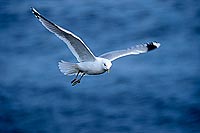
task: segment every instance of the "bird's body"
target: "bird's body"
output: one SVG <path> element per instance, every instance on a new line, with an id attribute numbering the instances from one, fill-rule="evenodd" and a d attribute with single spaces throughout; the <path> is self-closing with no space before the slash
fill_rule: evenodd
<path id="1" fill-rule="evenodd" d="M 112 63 L 108 60 L 103 58 L 97 57 L 96 56 L 96 60 L 92 62 L 83 62 L 77 63 L 78 66 L 80 71 L 82 71 L 89 75 L 96 75 L 101 74 L 109 70 L 112 65 Z"/>
<path id="2" fill-rule="evenodd" d="M 60 71 L 66 75 L 72 75 L 76 74 L 76 78 L 71 81 L 72 85 L 77 85 L 75 84 L 80 83 L 80 81 L 85 74 L 90 75 L 96 75 L 101 74 L 107 71 L 111 68 L 112 64 L 111 62 L 121 57 L 123 57 L 129 55 L 134 55 L 142 53 L 145 53 L 151 50 L 158 48 L 161 44 L 157 42 L 152 42 L 135 46 L 127 49 L 121 50 L 112 51 L 101 55 L 98 57 L 95 56 L 82 40 L 71 32 L 55 24 L 48 20 L 37 12 L 34 8 L 30 8 L 32 12 L 36 17 L 43 25 L 46 28 L 51 32 L 53 33 L 67 44 L 68 47 L 71 51 L 78 61 L 78 63 L 72 63 L 64 61 L 59 62 L 59 67 Z M 81 74 L 81 78 L 77 79 L 80 73 Z"/>

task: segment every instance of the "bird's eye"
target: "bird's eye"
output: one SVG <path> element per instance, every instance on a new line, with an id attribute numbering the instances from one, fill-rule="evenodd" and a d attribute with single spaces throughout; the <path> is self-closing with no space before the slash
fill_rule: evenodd
<path id="1" fill-rule="evenodd" d="M 104 65 L 105 66 L 106 66 L 105 62 Z"/>

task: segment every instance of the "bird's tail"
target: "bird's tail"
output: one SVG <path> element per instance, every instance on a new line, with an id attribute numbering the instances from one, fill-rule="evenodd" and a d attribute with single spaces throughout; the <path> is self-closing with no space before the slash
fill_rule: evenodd
<path id="1" fill-rule="evenodd" d="M 58 66 L 61 72 L 65 74 L 63 75 L 72 75 L 77 73 L 78 72 L 78 68 L 77 64 L 63 61 L 62 59 L 59 63 L 58 61 Z"/>

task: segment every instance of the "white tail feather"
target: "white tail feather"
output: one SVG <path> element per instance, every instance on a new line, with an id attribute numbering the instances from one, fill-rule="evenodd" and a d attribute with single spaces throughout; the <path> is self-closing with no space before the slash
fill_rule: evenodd
<path id="1" fill-rule="evenodd" d="M 78 69 L 77 64 L 63 61 L 62 59 L 61 62 L 58 62 L 58 66 L 61 72 L 65 74 L 63 75 L 72 75 L 77 73 L 78 71 Z"/>

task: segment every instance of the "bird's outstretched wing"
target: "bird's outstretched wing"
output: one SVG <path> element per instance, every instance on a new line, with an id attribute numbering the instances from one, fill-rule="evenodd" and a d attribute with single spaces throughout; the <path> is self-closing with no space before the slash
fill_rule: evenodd
<path id="1" fill-rule="evenodd" d="M 99 57 L 105 58 L 111 61 L 115 60 L 121 57 L 129 55 L 134 55 L 142 53 L 145 53 L 154 49 L 158 48 L 160 45 L 160 43 L 156 42 L 151 42 L 149 43 L 138 45 L 135 46 L 124 50 L 118 50 L 109 52 L 102 55 Z"/>
<path id="2" fill-rule="evenodd" d="M 32 8 L 31 9 L 32 13 L 34 14 L 37 19 L 41 22 L 43 26 L 47 28 L 49 31 L 53 33 L 67 44 L 68 47 L 79 62 L 92 61 L 96 60 L 95 59 L 95 57 L 88 47 L 85 44 L 79 37 L 75 35 L 71 32 L 62 28 L 59 26 L 48 20 L 39 13 L 36 9 Z"/>

